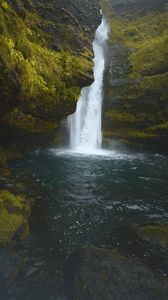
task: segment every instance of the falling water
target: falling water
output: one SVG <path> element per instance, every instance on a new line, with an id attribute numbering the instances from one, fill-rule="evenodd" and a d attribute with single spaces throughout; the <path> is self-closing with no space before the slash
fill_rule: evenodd
<path id="1" fill-rule="evenodd" d="M 77 108 L 75 113 L 68 118 L 68 125 L 70 133 L 70 146 L 73 151 L 85 153 L 92 152 L 101 148 L 102 142 L 101 120 L 102 118 L 102 96 L 103 76 L 105 65 L 105 60 L 104 49 L 108 36 L 108 25 L 104 17 L 102 21 L 96 32 L 95 37 L 93 44 L 94 56 L 94 76 L 95 80 L 91 86 L 83 88 L 81 94 L 80 98 L 77 104 Z"/>

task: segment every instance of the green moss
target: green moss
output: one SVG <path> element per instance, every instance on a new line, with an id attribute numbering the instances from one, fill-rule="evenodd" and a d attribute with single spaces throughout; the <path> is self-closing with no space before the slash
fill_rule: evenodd
<path id="1" fill-rule="evenodd" d="M 6 150 L 5 152 L 3 148 L 0 148 L 0 165 L 3 165 L 7 162 L 8 158 L 8 153 L 7 155 Z"/>
<path id="2" fill-rule="evenodd" d="M 107 138 L 119 138 L 125 140 L 123 139 L 136 140 L 140 139 L 138 140 L 152 139 L 158 137 L 158 135 L 153 133 L 149 133 L 142 130 L 138 130 L 126 128 L 116 129 L 114 127 L 113 131 L 103 131 L 104 137 Z"/>
<path id="3" fill-rule="evenodd" d="M 0 176 L 9 178 L 12 174 L 10 170 L 11 169 L 3 168 L 5 167 L 1 168 L 0 169 Z"/>
<path id="4" fill-rule="evenodd" d="M 161 245 L 164 248 L 168 249 L 168 225 L 164 225 L 166 226 L 147 226 L 136 228 L 136 231 L 141 238 L 149 242 L 153 242 L 152 243 Z"/>
<path id="5" fill-rule="evenodd" d="M 107 112 L 106 117 L 112 121 L 126 122 L 130 123 L 139 122 L 143 121 L 149 118 L 149 116 L 144 113 L 135 114 L 124 111 L 126 110 L 121 111 L 115 110 L 114 108 L 114 110 Z"/>
<path id="6" fill-rule="evenodd" d="M 167 121 L 165 122 L 164 122 L 160 124 L 149 127 L 148 130 L 151 131 L 160 130 L 161 129 L 162 130 L 166 130 L 167 132 L 168 128 L 168 121 Z"/>
<path id="7" fill-rule="evenodd" d="M 3 121 L 9 122 L 11 126 L 19 127 L 31 131 L 40 131 L 54 129 L 58 126 L 58 122 L 74 111 L 75 105 L 80 93 L 81 87 L 91 81 L 90 75 L 93 65 L 90 59 L 90 51 L 85 48 L 81 49 L 78 55 L 66 47 L 58 51 L 48 48 L 52 37 L 50 32 L 50 28 L 55 28 L 56 25 L 51 21 L 40 17 L 36 11 L 27 10 L 22 7 L 24 11 L 24 18 L 19 17 L 12 5 L 8 4 L 8 9 L 0 8 L 0 41 L 1 45 L 0 62 L 3 66 L 3 72 L 0 76 L 0 83 L 3 112 L 1 117 Z M 76 42 L 76 35 L 81 33 L 79 27 L 75 33 L 72 25 L 57 24 L 57 29 L 61 30 L 65 29 L 67 35 L 65 39 L 70 49 L 73 42 Z M 11 92 L 10 88 L 4 90 L 3 85 L 8 80 L 8 86 L 16 88 Z M 76 24 L 74 17 L 72 22 Z"/>
<path id="8" fill-rule="evenodd" d="M 0 244 L 5 244 L 10 242 L 13 237 L 17 234 L 20 239 L 22 239 L 26 237 L 28 233 L 29 229 L 28 222 L 28 218 L 30 214 L 30 202 L 23 196 L 19 195 L 15 195 L 11 193 L 7 190 L 1 190 L 0 193 Z"/>
<path id="9" fill-rule="evenodd" d="M 131 80 L 122 83 L 113 87 L 111 92 L 113 96 L 119 96 L 124 98 L 124 100 L 133 100 L 140 99 L 146 97 L 153 97 L 153 98 L 158 100 L 158 102 L 161 100 L 165 102 L 165 107 L 167 104 L 167 96 L 168 88 L 167 84 L 168 78 L 168 72 L 165 72 L 167 73 L 157 75 L 149 76 L 144 77 L 138 80 Z M 153 102 L 152 105 L 157 104 L 157 102 Z"/>
<path id="10" fill-rule="evenodd" d="M 9 160 L 19 158 L 21 157 L 21 154 L 17 151 L 15 146 L 12 146 L 8 147 L 0 147 L 0 165 L 5 165 Z"/>
<path id="11" fill-rule="evenodd" d="M 117 18 L 114 16 L 111 21 L 111 41 L 112 43 L 120 41 L 122 43 L 127 47 L 133 50 L 130 55 L 131 61 L 133 65 L 133 71 L 136 73 L 146 75 L 150 74 L 151 75 L 159 72 L 162 70 L 168 70 L 167 54 L 168 55 L 167 45 L 168 25 L 168 12 L 165 8 L 165 11 L 149 12 L 142 16 L 135 13 L 131 15 L 131 13 L 126 15 L 121 19 Z"/>
<path id="12" fill-rule="evenodd" d="M 9 242 L 12 239 L 16 232 L 19 227 L 20 226 L 22 225 L 24 220 L 21 215 L 12 214 L 10 213 L 5 209 L 2 209 L 4 210 L 0 212 L 0 244 L 5 244 Z"/>
<path id="13" fill-rule="evenodd" d="M 111 30 L 110 35 L 110 42 L 115 60 L 113 63 L 112 70 L 107 70 L 107 88 L 105 97 L 106 101 L 111 101 L 107 105 L 107 110 L 104 116 L 104 130 L 107 137 L 115 137 L 129 139 L 139 139 L 166 138 L 167 132 L 168 108 L 168 83 L 168 38 L 168 11 L 164 3 L 156 4 L 153 0 L 153 9 L 150 3 L 141 3 L 141 0 L 135 5 L 134 1 L 125 2 L 121 0 L 120 3 L 115 0 L 111 2 L 105 0 L 104 9 L 108 17 Z"/>
<path id="14" fill-rule="evenodd" d="M 9 8 L 9 6 L 7 2 L 6 1 L 2 1 L 1 4 L 2 8 L 5 9 L 5 10 Z"/>
<path id="15" fill-rule="evenodd" d="M 25 103 L 25 104 L 30 111 L 35 109 L 40 106 L 42 106 L 44 111 L 56 109 L 59 103 L 70 100 L 76 101 L 79 96 L 80 87 L 78 84 L 79 78 L 85 77 L 87 72 L 91 69 L 92 65 L 84 56 L 78 57 L 67 51 L 62 51 L 57 53 L 46 48 L 31 42 L 29 42 L 29 47 L 31 47 L 31 55 L 25 59 L 22 52 L 17 49 L 14 40 L 2 36 L 0 39 L 2 48 L 1 58 L 6 67 L 6 71 L 10 71 L 17 68 L 20 75 L 19 81 L 21 102 Z M 76 66 L 78 67 L 76 71 Z"/>
<path id="16" fill-rule="evenodd" d="M 144 15 L 140 16 L 135 14 L 127 14 L 120 19 L 113 15 L 111 19 L 111 43 L 121 43 L 131 50 L 130 55 L 130 60 L 133 66 L 134 77 L 136 77 L 139 75 L 152 75 L 161 72 L 163 72 L 168 69 L 168 63 L 167 59 L 168 53 L 167 43 L 168 29 L 168 13 L 166 9 L 164 12 L 150 12 Z"/>
<path id="17" fill-rule="evenodd" d="M 0 191 L 0 204 L 1 208 L 2 206 L 12 210 L 15 211 L 21 212 L 25 214 L 25 215 L 29 215 L 30 213 L 30 206 L 28 202 L 26 200 L 24 196 L 11 194 L 8 190 L 4 190 Z"/>
<path id="18" fill-rule="evenodd" d="M 21 111 L 17 108 L 14 111 L 4 117 L 4 121 L 8 123 L 11 127 L 13 126 L 16 128 L 21 128 L 24 130 L 29 132 L 30 131 L 36 133 L 44 132 L 47 131 L 47 132 L 54 129 L 54 130 L 58 128 L 58 123 L 56 122 L 48 122 L 32 116 L 31 114 L 27 114 Z"/>

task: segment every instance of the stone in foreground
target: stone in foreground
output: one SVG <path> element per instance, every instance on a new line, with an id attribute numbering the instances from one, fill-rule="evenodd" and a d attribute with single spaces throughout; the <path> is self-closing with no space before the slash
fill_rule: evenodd
<path id="1" fill-rule="evenodd" d="M 65 263 L 64 270 L 65 286 L 68 299 L 73 300 L 143 300 L 168 300 L 168 283 L 162 278 L 155 276 L 147 267 L 140 264 L 134 259 L 122 256 L 115 250 L 109 250 L 98 248 L 82 248 L 71 255 L 69 259 Z"/>

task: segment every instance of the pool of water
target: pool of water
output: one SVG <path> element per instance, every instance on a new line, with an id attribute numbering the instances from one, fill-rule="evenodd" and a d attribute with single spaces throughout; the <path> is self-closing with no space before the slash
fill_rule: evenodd
<path id="1" fill-rule="evenodd" d="M 163 223 L 168 222 L 168 157 L 155 154 L 133 154 L 104 151 L 90 155 L 77 154 L 59 149 L 48 149 L 35 152 L 24 159 L 13 163 L 11 167 L 17 176 L 21 178 L 28 175 L 32 176 L 34 181 L 38 183 L 37 201 L 32 213 L 31 222 L 31 235 L 29 239 L 17 246 L 17 253 L 24 261 L 23 267 L 16 280 L 4 294 L 3 300 L 49 300 L 64 299 L 62 271 L 61 270 L 63 262 L 68 255 L 78 248 L 86 245 L 107 246 L 110 242 L 113 247 L 118 246 L 118 240 L 116 228 L 123 225 L 129 224 Z"/>

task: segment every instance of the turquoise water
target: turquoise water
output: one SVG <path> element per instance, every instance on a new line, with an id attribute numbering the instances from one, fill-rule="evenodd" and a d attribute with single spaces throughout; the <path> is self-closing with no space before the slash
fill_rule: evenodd
<path id="1" fill-rule="evenodd" d="M 19 254 L 24 259 L 25 263 L 21 273 L 2 300 L 26 299 L 37 300 L 64 299 L 62 283 L 62 265 L 66 257 L 77 248 L 87 245 L 119 247 L 117 232 L 117 227 L 133 224 L 162 223 L 168 222 L 168 157 L 155 154 L 126 154 L 114 152 L 103 152 L 99 155 L 79 155 L 59 150 L 50 149 L 33 153 L 24 159 L 16 162 L 12 167 L 18 177 L 32 176 L 39 188 L 32 193 L 37 195 L 37 203 L 33 209 L 31 221 L 31 235 L 29 239 L 17 246 Z"/>

